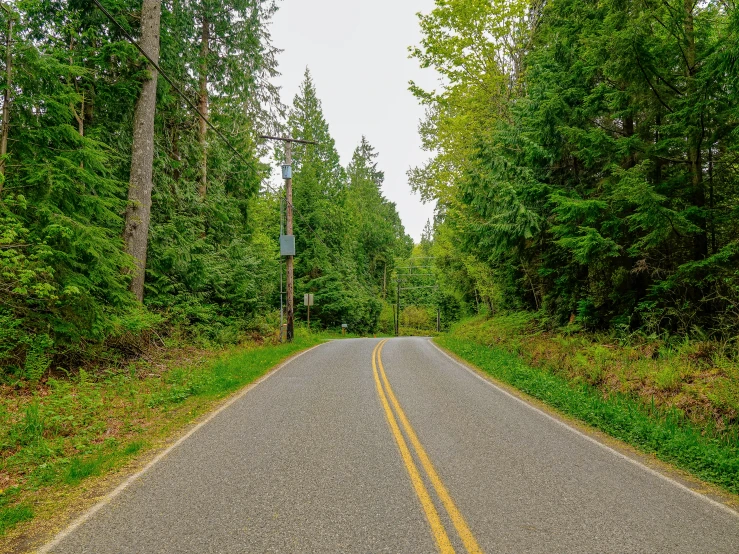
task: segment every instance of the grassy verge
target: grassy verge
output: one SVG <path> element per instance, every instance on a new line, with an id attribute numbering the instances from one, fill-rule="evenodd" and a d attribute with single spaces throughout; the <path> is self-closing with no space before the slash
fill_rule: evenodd
<path id="1" fill-rule="evenodd" d="M 435 339 L 437 343 L 496 378 L 552 406 L 558 410 L 679 467 L 734 494 L 739 494 L 739 444 L 737 440 L 738 425 L 734 421 L 723 419 L 722 426 L 703 424 L 689 418 L 683 410 L 665 403 L 659 405 L 634 392 L 627 393 L 607 388 L 608 379 L 600 379 L 598 386 L 566 370 L 566 360 L 558 366 L 541 364 L 536 368 L 532 362 L 531 349 L 541 349 L 541 336 L 535 341 L 520 332 L 509 343 L 494 331 L 502 324 L 478 319 L 460 325 L 444 336 Z M 555 337 L 547 337 L 552 351 L 562 351 Z M 601 367 L 600 372 L 609 372 Z"/>
<path id="2" fill-rule="evenodd" d="M 131 364 L 126 370 L 105 372 L 95 378 L 82 371 L 76 377 L 50 378 L 41 385 L 25 387 L 0 387 L 0 537 L 19 524 L 37 517 L 43 519 L 58 511 L 53 501 L 91 477 L 105 475 L 121 467 L 135 456 L 160 444 L 198 416 L 210 410 L 221 399 L 260 377 L 284 359 L 325 339 L 323 335 L 299 335 L 292 344 L 263 345 L 247 344 L 221 352 L 186 350 L 169 353 L 168 359 Z"/>

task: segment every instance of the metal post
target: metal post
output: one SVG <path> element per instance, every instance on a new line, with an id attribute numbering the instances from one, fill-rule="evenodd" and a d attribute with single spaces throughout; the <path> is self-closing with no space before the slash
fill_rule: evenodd
<path id="1" fill-rule="evenodd" d="M 436 331 L 439 332 L 440 332 L 440 309 L 437 305 L 437 320 Z"/>
<path id="2" fill-rule="evenodd" d="M 396 322 L 395 335 L 399 337 L 399 329 L 400 307 L 400 279 L 398 276 L 397 288 L 396 305 L 396 309 L 397 313 Z"/>
<path id="3" fill-rule="evenodd" d="M 294 256 L 286 256 L 287 282 L 287 342 L 292 342 L 294 335 Z M 286 228 L 286 235 L 293 235 L 293 215 L 292 192 L 292 178 L 285 178 L 286 210 L 287 215 Z M 292 165 L 292 141 L 287 141 L 285 145 L 286 165 Z"/>

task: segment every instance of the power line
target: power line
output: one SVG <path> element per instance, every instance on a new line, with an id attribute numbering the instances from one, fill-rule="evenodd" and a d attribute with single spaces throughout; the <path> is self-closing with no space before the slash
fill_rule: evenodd
<path id="1" fill-rule="evenodd" d="M 135 40 L 131 35 L 98 0 L 92 0 L 96 6 L 121 32 L 124 36 L 147 60 L 187 104 L 216 134 L 233 152 L 251 168 L 254 169 L 254 163 L 243 155 L 228 139 L 199 109 L 187 96 L 171 77 L 163 70 Z M 340 266 L 340 260 L 332 251 L 330 247 L 324 242 L 308 222 L 305 216 L 295 209 L 293 203 L 289 202 L 290 206 L 298 216 L 315 239 L 326 248 L 330 256 L 334 258 L 335 263 Z M 362 281 L 356 281 L 369 293 L 374 296 L 376 292 L 367 287 Z M 278 190 L 265 181 L 264 186 L 276 194 L 281 194 Z M 305 144 L 316 144 L 312 142 L 300 139 L 290 139 L 294 142 Z M 279 137 L 273 137 L 261 134 L 260 138 L 283 140 Z"/>
<path id="2" fill-rule="evenodd" d="M 199 109 L 168 74 L 149 55 L 136 41 L 132 36 L 98 0 L 92 0 L 96 6 L 121 32 L 124 36 L 147 60 L 170 85 L 175 91 L 188 105 L 216 134 L 235 154 L 251 168 L 254 169 L 254 163 L 243 155 L 228 139 Z M 276 194 L 280 194 L 279 190 L 275 188 L 265 181 L 264 186 Z M 308 144 L 312 142 L 294 138 L 294 142 Z M 311 233 L 315 235 L 315 231 L 306 223 Z M 305 221 L 305 217 L 296 210 L 296 213 Z M 259 138 L 278 138 L 264 135 Z M 328 248 L 319 237 L 316 237 L 322 244 Z M 291 206 L 294 210 L 294 206 L 290 203 Z"/>
<path id="3" fill-rule="evenodd" d="M 185 101 L 192 110 L 196 112 L 199 116 L 233 152 L 249 166 L 253 169 L 254 165 L 252 161 L 246 158 L 205 115 L 199 109 L 184 93 L 171 77 L 165 72 L 161 68 L 135 40 L 130 34 L 98 0 L 92 0 L 97 7 L 123 34 L 128 41 L 137 48 L 137 49 L 170 85 Z"/>

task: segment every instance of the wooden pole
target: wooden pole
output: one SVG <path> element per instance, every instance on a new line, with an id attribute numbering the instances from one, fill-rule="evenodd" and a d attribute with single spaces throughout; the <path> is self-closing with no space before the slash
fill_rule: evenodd
<path id="1" fill-rule="evenodd" d="M 294 335 L 294 256 L 287 256 L 286 262 L 287 276 L 286 280 L 287 312 L 287 342 L 292 342 Z M 286 235 L 293 235 L 293 215 L 292 192 L 292 177 L 285 179 L 286 207 Z M 285 149 L 286 155 L 286 164 L 292 166 L 292 142 L 287 140 Z"/>
<path id="2" fill-rule="evenodd" d="M 280 330 L 279 328 L 280 343 L 285 342 L 284 329 L 284 297 L 285 293 L 284 286 L 284 271 L 282 257 L 280 257 Z M 284 235 L 284 200 L 280 199 L 280 235 Z"/>
<path id="3" fill-rule="evenodd" d="M 290 255 L 286 256 L 286 320 L 286 338 L 287 342 L 292 342 L 294 335 L 294 257 Z M 292 191 L 292 177 L 285 179 L 286 223 L 285 234 L 289 236 L 293 235 L 293 214 Z M 266 135 L 260 135 L 260 138 L 285 142 L 285 165 L 292 166 L 292 145 L 294 142 L 302 144 L 317 144 L 316 142 L 286 137 L 277 137 Z"/>

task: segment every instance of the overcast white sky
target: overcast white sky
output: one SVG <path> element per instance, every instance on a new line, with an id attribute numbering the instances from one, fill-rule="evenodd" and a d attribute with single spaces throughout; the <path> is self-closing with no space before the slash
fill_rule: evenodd
<path id="1" fill-rule="evenodd" d="M 283 50 L 278 59 L 281 76 L 276 83 L 282 87 L 282 102 L 290 106 L 299 87 L 306 65 L 310 68 L 330 131 L 336 142 L 343 166 L 347 164 L 363 134 L 379 153 L 378 165 L 385 173 L 383 192 L 386 198 L 396 203 L 406 231 L 418 242 L 426 221 L 433 217 L 433 205 L 423 205 L 407 184 L 406 172 L 409 167 L 419 165 L 429 156 L 421 150 L 417 127 L 424 113 L 422 108 L 408 90 L 408 81 L 412 80 L 426 88 L 435 88 L 436 82 L 433 71 L 420 69 L 416 60 L 408 59 L 407 46 L 418 44 L 420 36 L 416 12 L 428 13 L 434 6 L 433 0 L 281 0 L 272 27 L 273 44 Z"/>

